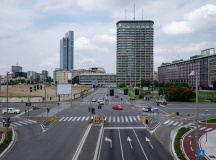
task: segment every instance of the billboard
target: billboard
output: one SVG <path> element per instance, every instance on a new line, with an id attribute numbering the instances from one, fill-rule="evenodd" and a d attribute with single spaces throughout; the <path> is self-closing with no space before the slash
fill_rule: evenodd
<path id="1" fill-rule="evenodd" d="M 92 80 L 92 85 L 96 85 L 97 87 L 98 83 L 98 80 Z"/>
<path id="2" fill-rule="evenodd" d="M 57 84 L 57 95 L 70 94 L 71 94 L 71 90 L 72 88 L 71 84 Z"/>

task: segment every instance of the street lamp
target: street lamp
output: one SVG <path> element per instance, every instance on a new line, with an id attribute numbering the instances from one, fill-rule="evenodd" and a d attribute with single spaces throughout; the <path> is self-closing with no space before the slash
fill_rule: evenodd
<path id="1" fill-rule="evenodd" d="M 46 106 L 46 79 L 48 78 L 45 78 L 45 84 L 44 82 L 45 86 L 45 108 Z"/>
<path id="2" fill-rule="evenodd" d="M 8 124 L 9 126 L 8 122 L 9 124 L 8 115 L 8 76 L 9 72 L 7 72 L 7 113 L 6 126 L 6 141 L 8 141 Z"/>
<path id="3" fill-rule="evenodd" d="M 207 141 L 207 114 L 208 110 L 205 110 L 206 114 L 206 143 Z"/>
<path id="4" fill-rule="evenodd" d="M 196 78 L 196 153 L 197 157 L 196 155 L 196 160 L 198 160 L 198 75 L 197 71 L 193 71 L 188 75 L 190 76 L 194 76 L 195 74 Z"/>

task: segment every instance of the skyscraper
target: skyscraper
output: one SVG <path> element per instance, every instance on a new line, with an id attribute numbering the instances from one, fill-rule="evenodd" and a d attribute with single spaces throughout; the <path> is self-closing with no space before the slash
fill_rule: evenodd
<path id="1" fill-rule="evenodd" d="M 154 22 L 150 20 L 121 20 L 116 23 L 117 27 L 117 51 L 116 72 L 116 77 L 117 85 L 124 83 L 131 86 L 140 86 L 142 78 L 149 79 L 153 80 L 153 58 L 154 36 L 154 30 L 153 26 Z"/>
<path id="2" fill-rule="evenodd" d="M 74 32 L 72 31 L 68 31 L 67 33 L 66 31 L 65 37 L 63 37 L 60 41 L 60 69 L 67 70 L 69 71 L 73 69 L 74 61 Z"/>

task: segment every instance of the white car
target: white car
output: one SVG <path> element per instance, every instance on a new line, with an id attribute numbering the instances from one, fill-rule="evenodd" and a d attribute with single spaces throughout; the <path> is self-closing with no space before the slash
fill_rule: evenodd
<path id="1" fill-rule="evenodd" d="M 99 99 L 98 102 L 100 105 L 104 105 L 104 100 Z"/>
<path id="2" fill-rule="evenodd" d="M 11 113 L 14 114 L 19 114 L 20 112 L 20 110 L 18 109 L 12 108 L 8 108 L 8 113 L 11 114 Z M 2 110 L 2 114 L 6 114 L 7 113 L 7 109 L 6 108 Z"/>
<path id="3" fill-rule="evenodd" d="M 147 112 L 149 112 L 149 107 L 151 110 L 152 111 L 151 107 L 147 106 L 142 106 L 142 111 Z"/>

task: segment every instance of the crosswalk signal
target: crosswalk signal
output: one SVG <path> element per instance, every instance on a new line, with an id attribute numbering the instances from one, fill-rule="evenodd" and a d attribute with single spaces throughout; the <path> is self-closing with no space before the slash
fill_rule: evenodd
<path id="1" fill-rule="evenodd" d="M 32 91 L 32 87 L 31 86 L 29 90 L 30 90 L 31 93 Z"/>
<path id="2" fill-rule="evenodd" d="M 34 86 L 34 90 L 36 91 L 36 86 Z"/>
<path id="3" fill-rule="evenodd" d="M 128 95 L 128 89 L 124 89 L 124 95 Z"/>
<path id="4" fill-rule="evenodd" d="M 40 85 L 40 89 L 42 90 L 42 85 Z"/>
<path id="5" fill-rule="evenodd" d="M 101 109 L 101 105 L 98 105 L 98 109 Z"/>

